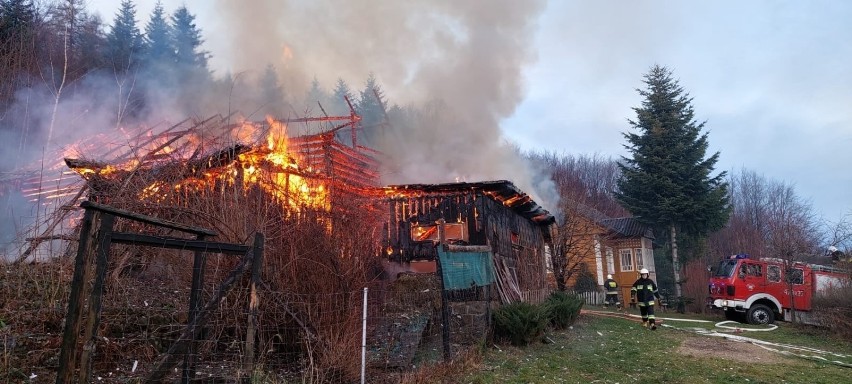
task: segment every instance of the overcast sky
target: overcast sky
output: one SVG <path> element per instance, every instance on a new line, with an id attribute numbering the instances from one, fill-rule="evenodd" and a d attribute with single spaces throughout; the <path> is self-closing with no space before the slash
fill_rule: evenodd
<path id="1" fill-rule="evenodd" d="M 499 99 L 499 103 L 510 103 L 508 111 L 497 111 L 497 120 L 505 137 L 530 150 L 546 150 L 569 154 L 598 154 L 615 157 L 626 154 L 622 135 L 641 100 L 635 91 L 648 69 L 656 63 L 670 68 L 692 98 L 697 120 L 706 121 L 711 150 L 721 152 L 718 170 L 750 169 L 770 179 L 793 184 L 800 197 L 810 200 L 819 215 L 836 222 L 842 214 L 852 214 L 852 7 L 851 1 L 724 1 L 702 2 L 666 1 L 551 1 L 535 9 L 529 54 L 524 54 L 516 72 L 522 86 L 518 96 Z M 167 13 L 186 3 L 206 40 L 204 48 L 212 53 L 211 67 L 219 73 L 239 71 L 248 48 L 235 38 L 234 13 L 257 6 L 258 13 L 247 18 L 274 31 L 281 25 L 300 22 L 299 6 L 277 6 L 284 2 L 220 0 L 216 1 L 162 0 Z M 392 100 L 405 100 L 410 83 L 402 80 L 412 69 L 411 64 L 397 74 L 387 63 L 395 58 L 417 56 L 404 42 L 390 46 L 382 59 L 357 65 L 342 59 L 356 55 L 344 50 L 339 59 L 331 52 L 322 52 L 328 59 L 303 62 L 325 82 L 342 76 L 358 88 L 369 70 L 374 71 Z M 89 8 L 101 12 L 105 23 L 111 23 L 118 6 L 112 0 L 90 0 Z M 341 24 L 322 19 L 323 13 L 313 8 L 310 19 L 312 35 L 322 35 L 324 30 Z M 155 1 L 137 0 L 137 18 L 145 24 Z M 374 28 L 370 33 L 394 35 L 394 29 Z M 435 1 L 435 7 L 451 13 L 446 1 Z M 354 45 L 354 49 L 367 48 L 373 39 L 363 35 L 364 46 Z M 281 57 L 282 43 L 267 46 Z M 311 58 L 304 46 L 295 55 Z M 361 9 L 371 10 L 371 2 L 363 2 Z M 329 44 L 316 44 L 318 51 Z M 376 7 L 376 13 L 390 11 Z M 458 28 L 449 22 L 444 28 Z"/>
<path id="2" fill-rule="evenodd" d="M 852 213 L 852 1 L 783 2 L 779 1 L 684 2 L 641 1 L 619 2 L 617 7 L 605 5 L 613 2 L 550 2 L 542 15 L 536 40 L 538 62 L 525 70 L 527 95 L 512 118 L 503 123 L 505 133 L 528 148 L 543 148 L 570 153 L 598 153 L 617 156 L 626 154 L 621 133 L 628 129 L 626 118 L 635 118 L 631 109 L 642 101 L 634 90 L 643 86 L 641 76 L 655 63 L 671 68 L 681 84 L 692 96 L 697 119 L 705 120 L 712 151 L 721 151 L 718 170 L 750 169 L 771 179 L 793 184 L 800 196 L 811 201 L 818 212 L 834 222 L 844 213 Z"/>

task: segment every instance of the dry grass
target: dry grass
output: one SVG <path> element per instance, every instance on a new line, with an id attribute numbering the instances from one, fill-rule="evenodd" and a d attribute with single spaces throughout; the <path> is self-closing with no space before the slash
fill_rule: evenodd
<path id="1" fill-rule="evenodd" d="M 377 235 L 382 217 L 372 208 L 372 200 L 337 189 L 334 179 L 253 160 L 250 164 L 269 167 L 262 172 L 249 173 L 247 162 L 238 156 L 244 149 L 223 138 L 231 127 L 215 126 L 194 127 L 167 146 L 174 150 L 165 154 L 163 140 L 155 141 L 132 153 L 86 162 L 97 168 L 86 176 L 90 192 L 89 198 L 120 209 L 186 225 L 211 229 L 219 235 L 208 240 L 249 245 L 256 231 L 265 236 L 262 272 L 261 304 L 257 338 L 259 359 L 270 370 L 298 369 L 321 382 L 346 382 L 358 373 L 358 363 L 351 352 L 358 349 L 360 330 L 358 290 L 378 278 L 382 270 L 377 259 Z M 187 320 L 193 254 L 184 252 L 134 246 L 114 245 L 111 250 L 99 335 L 94 370 L 113 371 L 129 367 L 129 358 L 147 366 L 167 349 Z M 18 346 L 5 354 L 6 372 L 26 366 L 48 371 L 55 368 L 62 317 L 67 306 L 72 259 L 58 258 L 42 264 L 9 266 L 0 281 L 0 319 L 6 324 L 1 335 L 16 338 Z M 249 298 L 248 281 L 245 275 L 224 299 L 203 333 L 206 340 L 199 349 L 203 359 L 241 359 Z M 238 261 L 238 256 L 210 255 L 206 258 L 204 291 L 207 298 Z M 147 227 L 119 218 L 114 230 L 124 232 L 141 232 L 156 236 L 180 236 L 168 230 Z M 329 193 L 326 204 L 307 203 L 301 191 L 321 188 Z M 41 346 L 22 345 L 22 334 L 45 335 Z M 304 182 L 303 190 L 292 190 L 290 179 Z M 266 147 L 265 137 L 257 136 L 257 149 Z M 109 164 L 118 170 L 104 171 Z M 208 150 L 225 145 L 226 150 Z M 76 241 L 67 246 L 76 250 Z"/>

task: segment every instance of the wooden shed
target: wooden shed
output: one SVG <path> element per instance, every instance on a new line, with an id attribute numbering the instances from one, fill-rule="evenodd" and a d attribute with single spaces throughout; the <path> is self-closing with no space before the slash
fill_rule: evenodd
<path id="1" fill-rule="evenodd" d="M 388 204 L 389 218 L 383 229 L 383 248 L 389 263 L 403 271 L 432 272 L 436 270 L 437 246 L 439 233 L 438 224 L 442 219 L 445 223 L 443 231 L 446 243 L 469 246 L 488 246 L 492 254 L 498 281 L 508 288 L 509 301 L 521 298 L 522 292 L 547 289 L 545 246 L 551 242 L 551 233 L 555 218 L 528 195 L 507 180 L 468 183 L 394 185 L 385 187 Z"/>

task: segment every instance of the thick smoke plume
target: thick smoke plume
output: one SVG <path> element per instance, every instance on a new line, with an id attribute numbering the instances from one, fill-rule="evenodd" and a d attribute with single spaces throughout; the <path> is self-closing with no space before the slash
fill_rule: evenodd
<path id="1" fill-rule="evenodd" d="M 229 46 L 215 49 L 227 54 L 235 70 L 259 70 L 268 62 L 282 69 L 285 87 L 296 90 L 307 85 L 306 79 L 317 78 L 322 84 L 332 84 L 340 77 L 359 89 L 369 73 L 374 73 L 391 103 L 416 108 L 424 118 L 417 124 L 398 124 L 384 136 L 378 148 L 389 156 L 390 167 L 383 177 L 386 183 L 428 183 L 506 179 L 512 181 L 546 207 L 554 210 L 556 201 L 549 178 L 540 176 L 521 159 L 516 149 L 504 141 L 499 125 L 501 120 L 510 116 L 523 97 L 522 69 L 536 58 L 532 49 L 537 17 L 543 8 L 541 1 L 379 1 L 253 1 L 249 7 L 239 2 L 221 0 L 216 3 L 224 30 L 216 36 L 226 40 Z"/>
<path id="2" fill-rule="evenodd" d="M 523 97 L 523 69 L 535 60 L 532 43 L 543 1 L 454 2 L 450 1 L 284 1 L 272 0 L 245 2 L 218 0 L 211 9 L 202 8 L 196 21 L 205 41 L 202 49 L 209 51 L 215 78 L 194 82 L 164 66 L 120 75 L 108 68 L 91 72 L 61 88 L 50 83 L 17 90 L 12 104 L 0 121 L 0 133 L 14 135 L 1 143 L 0 172 L 3 179 L 18 179 L 18 169 L 40 172 L 47 183 L 65 171 L 63 156 L 95 158 L 112 146 L 131 146 L 140 129 L 157 132 L 186 118 L 202 118 L 239 111 L 248 119 L 263 120 L 262 78 L 269 65 L 275 68 L 286 99 L 278 104 L 292 106 L 283 118 L 304 115 L 301 104 L 312 80 L 316 79 L 328 90 L 339 78 L 346 81 L 358 98 L 368 74 L 374 74 L 391 106 L 396 107 L 392 127 L 373 144 L 386 155 L 382 181 L 387 184 L 466 182 L 508 179 L 552 212 L 558 199 L 549 177 L 531 167 L 501 133 L 500 122 L 511 115 Z M 0 217 L 7 227 L 1 228 L 0 250 L 9 246 L 13 235 L 48 217 L 43 200 L 33 206 L 12 203 L 25 198 L 7 190 L 0 205 Z M 149 14 L 137 14 L 139 24 L 147 22 Z M 56 187 L 55 183 L 36 186 L 49 190 Z"/>

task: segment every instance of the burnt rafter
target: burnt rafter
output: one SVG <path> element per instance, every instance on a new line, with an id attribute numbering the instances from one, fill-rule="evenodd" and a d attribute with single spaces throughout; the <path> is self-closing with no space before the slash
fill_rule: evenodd
<path id="1" fill-rule="evenodd" d="M 187 168 L 190 174 L 196 174 L 205 170 L 210 169 L 224 167 L 229 165 L 236 160 L 240 154 L 249 151 L 251 148 L 245 145 L 238 144 L 215 152 L 200 159 L 187 161 Z"/>
<path id="2" fill-rule="evenodd" d="M 390 196 L 398 195 L 407 196 L 430 195 L 445 193 L 457 193 L 463 190 L 480 191 L 526 218 L 541 225 L 549 225 L 555 222 L 555 217 L 537 203 L 528 195 L 520 190 L 512 182 L 505 180 L 496 181 L 447 183 L 441 184 L 422 184 L 392 185 L 384 188 L 386 194 Z"/>
<path id="3" fill-rule="evenodd" d="M 497 286 L 502 301 L 508 303 L 523 300 L 522 291 L 543 290 L 547 287 L 545 249 L 552 241 L 554 217 L 509 181 L 500 180 L 471 183 L 395 185 L 382 188 L 387 204 L 388 219 L 383 228 L 382 248 L 388 260 L 402 265 L 416 261 L 434 263 L 436 274 L 442 275 L 443 268 L 457 269 L 453 263 L 445 264 L 438 249 L 448 250 L 447 244 L 463 246 L 456 252 L 467 252 L 473 249 L 488 254 L 497 274 Z"/>

